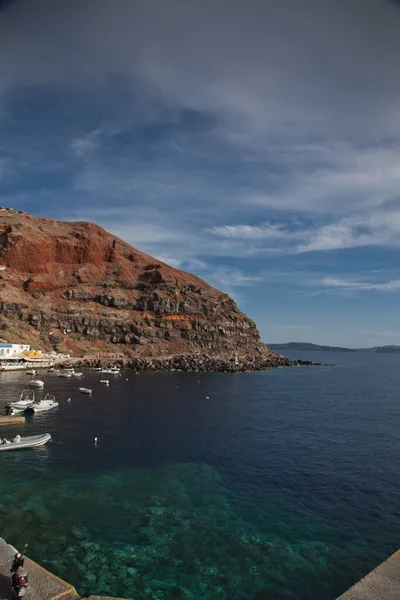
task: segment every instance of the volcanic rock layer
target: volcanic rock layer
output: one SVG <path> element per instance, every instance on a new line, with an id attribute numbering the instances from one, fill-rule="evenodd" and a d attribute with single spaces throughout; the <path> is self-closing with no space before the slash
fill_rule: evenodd
<path id="1" fill-rule="evenodd" d="M 35 347 L 52 348 L 80 356 L 121 356 L 125 362 L 155 368 L 180 368 L 194 370 L 243 370 L 290 364 L 287 359 L 264 346 L 254 322 L 241 312 L 230 297 L 193 275 L 171 267 L 132 247 L 95 224 L 87 222 L 65 222 L 35 217 L 23 212 L 2 208 L 0 213 L 0 336 L 5 340 L 29 343 Z"/>

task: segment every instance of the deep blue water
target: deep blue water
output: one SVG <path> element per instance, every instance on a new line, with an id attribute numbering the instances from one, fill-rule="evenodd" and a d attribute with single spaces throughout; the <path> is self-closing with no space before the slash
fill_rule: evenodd
<path id="1" fill-rule="evenodd" d="M 141 599 L 184 599 L 275 600 L 282 599 L 332 600 L 399 547 L 400 518 L 400 355 L 312 353 L 306 352 L 294 357 L 336 363 L 335 367 L 301 367 L 242 374 L 142 373 L 125 372 L 122 377 L 112 376 L 109 389 L 99 383 L 100 374 L 86 371 L 83 385 L 93 388 L 92 398 L 79 394 L 80 383 L 43 373 L 45 392 L 55 393 L 61 407 L 13 430 L 2 428 L 0 435 L 52 433 L 55 443 L 43 449 L 0 454 L 0 534 L 16 546 L 28 541 L 30 556 L 75 585 L 81 591 Z M 1 373 L 0 378 L 0 412 L 7 401 L 17 397 L 30 377 L 22 373 Z"/>

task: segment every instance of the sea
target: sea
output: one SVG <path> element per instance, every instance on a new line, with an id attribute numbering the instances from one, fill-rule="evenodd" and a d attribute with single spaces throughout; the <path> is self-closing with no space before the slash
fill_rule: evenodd
<path id="1" fill-rule="evenodd" d="M 123 371 L 119 377 L 85 370 L 83 382 L 59 378 L 54 373 L 40 372 L 46 387 L 36 395 L 54 394 L 61 405 L 55 410 L 29 418 L 25 425 L 0 429 L 0 436 L 31 435 L 50 431 L 54 441 L 41 449 L 0 453 L 0 535 L 17 548 L 28 542 L 28 555 L 46 568 L 73 584 L 82 595 L 93 594 L 151 600 L 187 599 L 222 600 L 332 600 L 400 547 L 400 355 L 358 353 L 296 352 L 289 357 L 328 363 L 333 366 L 294 367 L 251 373 L 159 373 Z M 31 377 L 23 372 L 0 373 L 0 413 L 7 402 L 17 399 Z M 91 397 L 78 392 L 80 385 L 93 389 Z M 99 381 L 104 377 L 111 379 L 108 388 Z"/>

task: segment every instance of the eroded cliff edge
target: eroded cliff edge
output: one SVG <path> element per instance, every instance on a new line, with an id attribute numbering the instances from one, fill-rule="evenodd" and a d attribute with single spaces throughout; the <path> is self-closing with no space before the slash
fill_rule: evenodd
<path id="1" fill-rule="evenodd" d="M 0 337 L 15 342 L 22 341 L 48 349 L 53 348 L 79 356 L 96 354 L 105 357 L 118 354 L 127 362 L 143 367 L 213 370 L 234 370 L 257 369 L 290 364 L 289 360 L 263 345 L 254 322 L 238 309 L 234 301 L 196 276 L 171 267 L 137 250 L 92 222 L 66 222 L 40 218 L 12 209 L 0 209 Z"/>

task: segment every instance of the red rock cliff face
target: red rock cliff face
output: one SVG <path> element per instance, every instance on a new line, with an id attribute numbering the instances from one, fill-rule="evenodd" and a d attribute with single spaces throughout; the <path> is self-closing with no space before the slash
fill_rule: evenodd
<path id="1" fill-rule="evenodd" d="M 265 366 L 284 363 L 284 358 L 262 346 L 255 324 L 239 310 L 232 299 L 195 276 L 173 268 L 137 250 L 93 223 L 81 222 L 65 222 L 39 218 L 9 209 L 0 209 L 0 263 L 5 269 L 0 271 L 0 300 L 2 337 L 18 336 L 18 329 L 47 348 L 51 346 L 78 352 L 119 350 L 128 356 L 159 359 L 181 355 L 222 357 L 226 360 L 239 360 L 243 366 Z"/>

